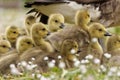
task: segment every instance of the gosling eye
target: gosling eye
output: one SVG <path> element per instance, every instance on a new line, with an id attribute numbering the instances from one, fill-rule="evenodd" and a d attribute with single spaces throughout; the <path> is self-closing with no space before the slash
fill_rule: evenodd
<path id="1" fill-rule="evenodd" d="M 55 20 L 55 23 L 58 23 L 58 20 Z"/>
<path id="2" fill-rule="evenodd" d="M 31 44 L 31 42 L 27 42 L 27 44 Z"/>
<path id="3" fill-rule="evenodd" d="M 104 30 L 101 29 L 98 29 L 100 32 Z"/>
<path id="4" fill-rule="evenodd" d="M 74 47 L 77 48 L 76 44 Z"/>
<path id="5" fill-rule="evenodd" d="M 117 41 L 120 42 L 120 40 Z"/>
<path id="6" fill-rule="evenodd" d="M 15 34 L 18 32 L 14 31 L 12 32 Z"/>
<path id="7" fill-rule="evenodd" d="M 1 47 L 6 48 L 6 46 L 4 45 Z"/>
<path id="8" fill-rule="evenodd" d="M 87 16 L 90 17 L 89 13 Z"/>
<path id="9" fill-rule="evenodd" d="M 42 31 L 45 31 L 47 29 L 43 28 Z"/>

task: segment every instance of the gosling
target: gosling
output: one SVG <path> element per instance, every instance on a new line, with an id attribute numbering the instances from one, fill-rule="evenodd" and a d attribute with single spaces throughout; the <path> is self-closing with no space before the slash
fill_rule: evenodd
<path id="1" fill-rule="evenodd" d="M 46 41 L 45 40 L 44 38 L 48 36 L 50 34 L 46 27 L 43 23 L 37 23 L 33 24 L 33 25 L 31 29 L 31 36 L 33 40 L 35 45 L 40 47 L 43 51 L 50 52 L 54 52 L 54 50 L 50 43 Z"/>
<path id="2" fill-rule="evenodd" d="M 19 28 L 15 26 L 8 26 L 5 31 L 5 35 L 7 40 L 10 42 L 12 47 L 15 48 L 16 41 L 17 39 L 20 35 Z"/>
<path id="3" fill-rule="evenodd" d="M 88 24 L 90 21 L 91 20 L 89 12 L 86 10 L 78 10 L 75 15 L 75 25 L 86 31 L 88 31 Z"/>
<path id="4" fill-rule="evenodd" d="M 118 35 L 116 34 L 116 35 L 114 35 L 108 38 L 107 44 L 106 44 L 106 47 L 107 47 L 107 52 L 111 52 L 112 51 L 113 53 L 111 53 L 112 55 L 117 55 L 117 53 L 119 54 L 119 52 L 116 51 L 120 49 L 120 35 Z M 114 52 L 113 51 L 114 51 Z"/>
<path id="5" fill-rule="evenodd" d="M 56 13 L 52 14 L 49 16 L 48 23 L 48 28 L 50 32 L 57 32 L 59 30 L 63 29 L 65 27 L 64 22 L 64 16 L 62 14 L 58 13 L 54 14 Z"/>
<path id="6" fill-rule="evenodd" d="M 75 59 L 77 59 L 75 55 L 77 53 L 78 49 L 78 43 L 74 40 L 67 39 L 63 41 L 61 48 L 60 53 L 63 57 L 64 58 L 67 60 L 72 61 Z"/>
<path id="7" fill-rule="evenodd" d="M 30 48 L 33 48 L 34 46 L 34 44 L 31 38 L 32 37 L 26 36 L 22 36 L 18 38 L 16 44 L 16 48 L 18 52 L 19 54 L 20 52 L 20 54 L 24 52 Z"/>
<path id="8" fill-rule="evenodd" d="M 6 40 L 0 40 L 0 55 L 4 54 L 10 51 L 12 47 L 11 46 L 10 42 Z"/>
<path id="9" fill-rule="evenodd" d="M 90 44 L 89 42 L 88 51 L 91 49 L 89 47 L 91 47 L 92 54 L 96 57 L 100 59 L 101 59 L 101 58 L 103 54 L 103 50 L 101 46 L 98 41 L 99 38 L 102 38 L 107 36 L 111 36 L 112 35 L 108 32 L 107 31 L 106 29 L 102 24 L 98 23 L 94 23 L 90 24 L 88 29 L 90 30 L 88 31 L 90 36 Z"/>
<path id="10" fill-rule="evenodd" d="M 106 65 L 107 65 L 109 61 L 109 66 L 110 65 L 115 64 L 117 65 L 118 63 L 118 61 L 120 57 L 119 58 L 120 54 L 119 51 L 120 53 L 120 35 L 115 34 L 111 36 L 110 36 L 107 41 L 106 45 L 107 51 L 108 54 L 112 56 L 110 58 L 106 58 L 106 56 L 104 56 L 105 54 L 102 56 L 102 63 Z M 110 63 L 110 62 L 112 62 L 114 63 Z"/>
<path id="11" fill-rule="evenodd" d="M 30 29 L 35 22 L 36 24 L 36 18 L 35 17 L 31 15 L 27 15 L 26 19 L 25 20 L 25 26 L 27 34 L 28 36 L 30 33 Z"/>

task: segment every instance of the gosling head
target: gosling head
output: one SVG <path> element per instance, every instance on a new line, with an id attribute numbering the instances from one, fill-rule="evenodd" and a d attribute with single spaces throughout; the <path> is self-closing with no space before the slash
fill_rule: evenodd
<path id="1" fill-rule="evenodd" d="M 34 44 L 31 38 L 32 37 L 26 36 L 22 36 L 17 39 L 16 48 L 19 53 L 22 53 L 28 49 L 34 47 Z"/>
<path id="2" fill-rule="evenodd" d="M 44 38 L 50 34 L 48 30 L 47 29 L 46 25 L 45 25 L 42 23 L 37 23 L 33 24 L 33 25 L 31 29 L 31 36 L 37 38 Z"/>
<path id="3" fill-rule="evenodd" d="M 28 15 L 25 20 L 25 26 L 27 30 L 28 33 L 30 33 L 30 29 L 32 25 L 36 22 L 36 18 L 34 16 L 30 15 Z"/>
<path id="4" fill-rule="evenodd" d="M 15 43 L 18 36 L 20 35 L 18 27 L 14 26 L 11 26 L 7 27 L 5 31 L 6 38 L 9 42 L 10 40 L 10 43 Z"/>
<path id="5" fill-rule="evenodd" d="M 61 52 L 62 50 L 61 54 L 64 54 L 62 55 L 67 56 L 69 54 L 76 54 L 78 51 L 78 44 L 75 40 L 67 39 L 65 40 L 64 40 L 61 47 Z"/>
<path id="6" fill-rule="evenodd" d="M 0 40 L 0 53 L 5 53 L 11 50 L 11 45 L 9 41 L 5 40 Z"/>
<path id="7" fill-rule="evenodd" d="M 89 27 L 89 31 L 91 38 L 101 38 L 105 36 L 110 36 L 112 35 L 108 32 L 107 31 L 106 29 L 102 24 L 98 23 L 92 23 Z"/>
<path id="8" fill-rule="evenodd" d="M 115 50 L 119 48 L 120 48 L 120 35 L 114 35 L 110 37 L 109 38 L 107 42 L 107 50 L 110 51 Z"/>
<path id="9" fill-rule="evenodd" d="M 57 14 L 52 14 L 49 16 L 48 23 L 49 29 L 51 32 L 55 32 L 59 30 L 64 28 L 65 24 L 64 26 L 64 16 L 62 14 L 56 13 Z"/>
<path id="10" fill-rule="evenodd" d="M 75 17 L 75 23 L 77 26 L 86 25 L 90 22 L 90 15 L 88 11 L 86 10 L 80 10 L 76 12 Z"/>

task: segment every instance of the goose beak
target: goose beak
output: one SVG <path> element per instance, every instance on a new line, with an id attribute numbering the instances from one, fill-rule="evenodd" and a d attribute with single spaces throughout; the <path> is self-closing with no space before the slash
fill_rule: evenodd
<path id="1" fill-rule="evenodd" d="M 83 51 L 79 50 L 77 52 L 78 54 Z"/>
<path id="2" fill-rule="evenodd" d="M 108 32 L 107 32 L 103 35 L 106 36 L 113 36 Z"/>
<path id="3" fill-rule="evenodd" d="M 33 46 L 34 47 L 35 47 L 34 43 Z"/>
<path id="4" fill-rule="evenodd" d="M 80 52 L 83 52 L 80 50 L 78 50 L 76 54 L 76 56 L 80 56 Z"/>
<path id="5" fill-rule="evenodd" d="M 14 49 L 9 47 L 9 51 L 13 50 Z"/>
<path id="6" fill-rule="evenodd" d="M 48 32 L 47 35 L 48 37 L 50 34 L 50 32 Z"/>
<path id="7" fill-rule="evenodd" d="M 62 29 L 66 26 L 62 23 L 61 24 L 59 27 Z"/>
<path id="8" fill-rule="evenodd" d="M 17 37 L 23 36 L 23 35 L 19 33 Z"/>

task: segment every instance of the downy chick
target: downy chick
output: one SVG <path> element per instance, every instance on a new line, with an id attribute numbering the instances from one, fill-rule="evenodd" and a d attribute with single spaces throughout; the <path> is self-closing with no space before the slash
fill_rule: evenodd
<path id="1" fill-rule="evenodd" d="M 102 48 L 98 41 L 99 38 L 102 38 L 107 36 L 111 36 L 112 35 L 108 32 L 107 31 L 106 29 L 102 24 L 98 23 L 94 23 L 90 24 L 88 29 L 90 30 L 88 31 L 91 39 L 90 42 L 89 46 L 88 47 L 88 51 L 91 47 L 92 50 L 95 50 L 92 54 L 96 57 L 100 59 L 101 59 L 103 53 L 103 49 Z"/>
<path id="2" fill-rule="evenodd" d="M 78 50 L 78 43 L 74 40 L 67 39 L 65 40 L 64 40 L 61 46 L 61 48 L 60 53 L 62 57 L 63 55 L 63 58 L 67 59 L 65 60 L 74 61 L 72 60 L 76 59 L 75 53 L 76 54 Z"/>
<path id="3" fill-rule="evenodd" d="M 80 53 L 79 58 L 81 60 L 85 58 L 88 54 L 92 54 L 94 57 L 95 58 L 99 58 L 100 60 L 103 54 L 103 50 L 101 46 L 98 41 L 98 38 L 101 38 L 106 36 L 110 36 L 110 35 L 102 24 L 98 23 L 91 23 L 88 28 L 88 33 L 90 37 L 89 41 L 89 45 L 88 45 L 85 47 L 83 49 Z"/>
<path id="4" fill-rule="evenodd" d="M 35 17 L 31 15 L 27 15 L 26 19 L 25 20 L 25 25 L 26 31 L 29 36 L 30 33 L 30 29 L 35 22 L 36 24 L 36 18 Z"/>
<path id="5" fill-rule="evenodd" d="M 91 19 L 90 16 L 89 12 L 86 10 L 79 10 L 76 12 L 75 19 L 75 25 L 81 28 L 86 31 L 88 31 L 88 26 L 87 26 Z"/>
<path id="6" fill-rule="evenodd" d="M 120 35 L 116 35 L 118 34 L 114 35 L 108 38 L 107 45 L 106 43 L 107 48 L 107 52 L 112 51 L 116 51 L 114 50 L 120 49 Z M 113 55 L 114 55 L 114 54 L 113 53 Z"/>
<path id="7" fill-rule="evenodd" d="M 11 46 L 9 41 L 5 40 L 0 40 L 0 55 L 4 54 L 11 50 L 12 47 Z"/>
<path id="8" fill-rule="evenodd" d="M 19 35 L 20 35 L 19 28 L 15 26 L 8 26 L 5 31 L 5 35 L 7 40 L 11 43 L 11 46 L 15 48 L 16 41 Z"/>
<path id="9" fill-rule="evenodd" d="M 51 14 L 49 17 L 48 22 L 48 28 L 50 32 L 55 32 L 64 28 L 65 24 L 64 26 L 64 16 L 62 14 L 58 13 L 53 13 L 55 14 Z"/>
<path id="10" fill-rule="evenodd" d="M 106 65 L 106 64 L 110 65 L 114 66 L 113 65 L 113 64 L 116 65 L 120 64 L 119 63 L 120 53 L 120 35 L 115 34 L 113 35 L 112 36 L 108 38 L 106 46 L 107 48 L 107 53 L 112 56 L 110 58 L 106 58 L 105 53 L 102 57 L 102 63 Z M 109 61 L 109 64 L 108 63 Z M 113 62 L 114 63 L 112 63 L 112 62 Z"/>
<path id="11" fill-rule="evenodd" d="M 53 52 L 54 50 L 50 43 L 46 41 L 45 40 L 44 38 L 48 36 L 50 34 L 46 27 L 43 23 L 37 23 L 33 24 L 33 25 L 31 29 L 31 36 L 36 46 L 38 46 L 44 51 L 49 52 Z"/>
<path id="12" fill-rule="evenodd" d="M 34 44 L 31 38 L 32 37 L 26 36 L 22 36 L 18 38 L 16 44 L 16 48 L 19 54 L 20 53 L 21 54 L 22 53 L 28 49 L 34 47 Z"/>

